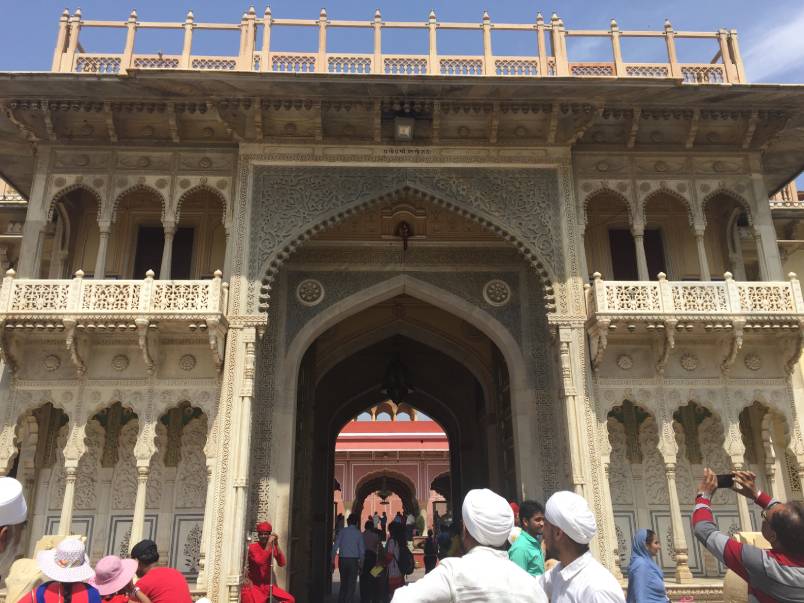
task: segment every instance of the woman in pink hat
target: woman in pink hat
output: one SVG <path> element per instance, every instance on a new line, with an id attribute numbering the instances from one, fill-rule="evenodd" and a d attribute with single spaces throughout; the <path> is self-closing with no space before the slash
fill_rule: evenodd
<path id="1" fill-rule="evenodd" d="M 101 596 L 102 601 L 108 603 L 126 603 L 130 601 L 138 601 L 142 603 L 151 603 L 150 599 L 138 588 L 132 583 L 138 567 L 138 561 L 133 559 L 122 559 L 118 556 L 110 555 L 99 560 L 95 568 L 95 577 L 89 580 L 90 584 L 95 587 Z"/>

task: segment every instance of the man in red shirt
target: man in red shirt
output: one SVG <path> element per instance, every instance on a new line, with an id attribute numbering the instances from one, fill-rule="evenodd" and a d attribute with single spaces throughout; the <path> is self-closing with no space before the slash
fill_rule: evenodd
<path id="1" fill-rule="evenodd" d="M 695 536 L 716 558 L 748 582 L 748 603 L 784 603 L 804 602 L 804 507 L 804 503 L 797 501 L 783 503 L 758 490 L 755 484 L 755 474 L 751 472 L 733 471 L 734 490 L 763 507 L 761 533 L 771 545 L 771 550 L 765 550 L 733 540 L 725 533 L 719 531 L 711 509 L 711 499 L 718 486 L 717 476 L 707 467 L 697 495 L 692 521 Z"/>
<path id="2" fill-rule="evenodd" d="M 137 573 L 139 579 L 134 587 L 139 589 L 149 598 L 152 603 L 193 603 L 187 583 L 182 574 L 174 568 L 164 567 L 157 567 L 159 556 L 156 543 L 151 540 L 143 540 L 135 545 L 131 552 L 131 557 L 139 562 Z"/>
<path id="3" fill-rule="evenodd" d="M 241 603 L 264 603 L 271 600 L 275 603 L 295 603 L 295 598 L 274 584 L 273 575 L 273 566 L 274 558 L 280 567 L 285 567 L 286 559 L 278 543 L 278 536 L 272 532 L 272 525 L 268 522 L 261 522 L 256 525 L 258 541 L 250 544 L 248 548 L 248 568 L 241 594 Z"/>

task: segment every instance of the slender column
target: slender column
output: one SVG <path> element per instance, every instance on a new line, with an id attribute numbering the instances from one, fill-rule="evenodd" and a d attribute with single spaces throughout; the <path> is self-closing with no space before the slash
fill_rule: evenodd
<path id="1" fill-rule="evenodd" d="M 650 279 L 644 243 L 644 227 L 640 225 L 634 225 L 631 230 L 634 241 L 636 253 L 638 278 L 641 281 L 646 281 Z"/>
<path id="2" fill-rule="evenodd" d="M 665 462 L 665 474 L 667 482 L 668 492 L 670 504 L 671 524 L 673 532 L 673 544 L 676 555 L 676 579 L 678 583 L 689 582 L 693 579 L 688 564 L 688 549 L 685 532 L 683 519 L 681 513 L 676 482 L 676 466 L 675 462 Z"/>
<path id="3" fill-rule="evenodd" d="M 169 280 L 171 276 L 171 266 L 172 260 L 173 242 L 176 230 L 176 224 L 171 222 L 166 222 L 164 225 L 164 243 L 162 259 L 159 277 L 160 280 Z"/>
<path id="4" fill-rule="evenodd" d="M 666 19 L 664 25 L 665 36 L 667 49 L 668 59 L 670 67 L 670 75 L 674 78 L 681 78 L 682 76 L 681 70 L 678 62 L 675 44 L 675 34 L 671 22 Z"/>
<path id="5" fill-rule="evenodd" d="M 78 47 L 78 40 L 81 27 L 81 17 L 82 15 L 80 7 L 69 20 L 69 36 L 67 50 L 61 64 L 61 72 L 72 72 L 74 68 L 75 55 Z"/>
<path id="6" fill-rule="evenodd" d="M 107 261 L 108 247 L 111 225 L 107 223 L 100 224 L 99 246 L 97 254 L 94 275 L 94 279 L 101 279 L 105 278 L 106 262 Z"/>
<path id="7" fill-rule="evenodd" d="M 678 495 L 676 480 L 676 462 L 678 451 L 678 447 L 676 442 L 672 423 L 673 419 L 671 414 L 663 409 L 659 414 L 660 439 L 658 447 L 664 462 L 669 501 L 671 525 L 673 536 L 673 546 L 676 557 L 676 579 L 678 583 L 689 582 L 693 579 L 688 563 L 688 548 Z"/>
<path id="8" fill-rule="evenodd" d="M 327 58 L 327 11 L 323 7 L 320 12 L 319 22 L 318 49 L 318 55 L 316 63 L 316 72 L 321 73 L 325 73 L 328 71 Z"/>
<path id="9" fill-rule="evenodd" d="M 382 58 L 382 45 L 381 41 L 382 31 L 382 19 L 380 10 L 376 9 L 374 17 L 373 26 L 373 66 L 372 73 L 384 73 L 384 68 Z"/>
<path id="10" fill-rule="evenodd" d="M 266 7 L 263 18 L 263 33 L 261 53 L 260 71 L 264 72 L 268 72 L 272 70 L 271 66 L 270 49 L 271 37 L 272 15 L 270 7 Z"/>
<path id="11" fill-rule="evenodd" d="M 623 578 L 619 562 L 620 561 L 619 546 L 616 534 L 616 529 L 614 525 L 614 515 L 609 478 L 610 476 L 610 455 L 611 447 L 608 442 L 607 431 L 607 426 L 605 421 L 601 427 L 606 438 L 600 438 L 607 446 L 608 452 L 602 455 L 602 461 L 604 472 L 603 488 L 604 508 L 605 509 L 604 528 L 608 533 L 609 542 L 612 546 L 614 565 L 610 568 L 616 579 L 622 580 Z"/>
<path id="12" fill-rule="evenodd" d="M 132 547 L 143 539 L 147 496 L 147 484 L 149 475 L 151 459 L 156 450 L 155 441 L 156 425 L 152 419 L 145 417 L 140 421 L 140 428 L 134 450 L 136 460 L 137 478 L 137 486 L 129 545 Z"/>
<path id="13" fill-rule="evenodd" d="M 31 220 L 24 223 L 23 228 L 23 233 L 17 271 L 17 275 L 22 278 L 38 278 L 39 274 L 39 263 L 38 259 L 41 255 L 42 241 L 46 227 L 46 222 L 37 220 Z"/>
<path id="14" fill-rule="evenodd" d="M 483 46 L 484 57 L 483 66 L 483 75 L 495 75 L 495 68 L 492 49 L 491 34 L 491 28 L 490 17 L 487 11 L 484 11 L 482 18 Z"/>
<path id="15" fill-rule="evenodd" d="M 704 238 L 704 228 L 695 228 L 695 235 L 700 273 L 700 277 L 702 281 L 710 281 L 711 277 L 706 252 Z"/>
<path id="16" fill-rule="evenodd" d="M 571 468 L 571 481 L 573 489 L 577 494 L 584 496 L 584 481 L 581 466 L 580 440 L 578 433 L 579 429 L 576 402 L 577 392 L 573 381 L 570 348 L 572 332 L 570 328 L 559 327 L 560 360 L 563 382 L 563 397 L 566 411 L 565 415 L 569 444 Z"/>
<path id="17" fill-rule="evenodd" d="M 65 8 L 60 18 L 60 19 L 56 45 L 53 58 L 51 72 L 59 72 L 61 69 L 61 64 L 63 55 L 66 49 L 68 27 L 69 15 L 69 11 Z"/>
<path id="18" fill-rule="evenodd" d="M 557 14 L 553 13 L 551 17 L 551 38 L 552 46 L 555 62 L 555 75 L 560 76 L 565 76 L 569 75 L 569 71 L 567 57 L 564 51 L 564 46 L 562 41 L 563 33 L 561 30 L 561 25 L 560 20 Z"/>
<path id="19" fill-rule="evenodd" d="M 615 75 L 620 76 L 624 76 L 626 73 L 625 65 L 623 61 L 621 46 L 621 34 L 617 23 L 615 19 L 612 19 L 610 33 L 613 55 L 615 70 Z"/>
<path id="20" fill-rule="evenodd" d="M 143 539 L 147 496 L 147 483 L 149 475 L 149 461 L 141 460 L 137 460 L 137 487 L 132 524 L 129 541 L 129 545 L 132 547 Z"/>
<path id="21" fill-rule="evenodd" d="M 746 532 L 751 532 L 753 529 L 747 498 L 738 494 L 737 496 L 736 494 L 738 513 L 740 520 L 741 531 Z M 741 471 L 745 470 L 745 463 L 743 455 L 742 456 L 732 458 L 732 467 L 734 471 Z"/>
<path id="22" fill-rule="evenodd" d="M 133 65 L 134 50 L 135 44 L 135 38 L 137 27 L 137 15 L 136 10 L 132 10 L 126 24 L 127 32 L 123 55 L 121 62 L 120 71 L 121 74 L 125 74 Z"/>
<path id="23" fill-rule="evenodd" d="M 184 25 L 184 32 L 182 52 L 180 63 L 180 67 L 183 69 L 189 69 L 191 65 L 192 41 L 194 26 L 194 15 L 192 11 L 188 11 Z"/>
<path id="24" fill-rule="evenodd" d="M 764 281 L 769 280 L 769 275 L 761 232 L 755 227 L 753 234 L 757 253 L 760 275 L 760 279 Z"/>
<path id="25" fill-rule="evenodd" d="M 240 440 L 235 448 L 234 502 L 233 533 L 236 541 L 243 542 L 246 531 L 246 511 L 248 484 L 250 444 L 251 409 L 254 390 L 255 350 L 256 334 L 255 329 L 249 328 L 244 330 L 245 350 L 243 366 L 243 378 L 240 389 L 239 396 L 240 406 L 238 414 L 238 436 Z M 243 546 L 235 546 L 230 548 L 231 556 L 229 560 L 228 579 L 230 600 L 238 601 L 240 578 L 243 566 Z"/>
<path id="26" fill-rule="evenodd" d="M 729 31 L 729 43 L 732 55 L 732 59 L 736 68 L 738 78 L 738 82 L 743 83 L 747 82 L 745 74 L 744 66 L 739 48 L 737 31 L 733 29 Z"/>
<path id="27" fill-rule="evenodd" d="M 549 75 L 549 68 L 547 54 L 544 19 L 542 14 L 539 11 L 536 18 L 537 44 L 539 67 L 539 75 L 544 77 Z"/>
<path id="28" fill-rule="evenodd" d="M 211 540 L 210 536 L 212 521 L 212 515 L 214 511 L 213 502 L 214 495 L 213 482 L 214 457 L 208 457 L 206 465 L 207 477 L 207 486 L 201 542 L 199 562 L 199 572 L 197 578 L 197 587 L 205 592 L 208 591 L 207 578 L 207 570 L 206 566 L 208 557 L 208 551 Z"/>
<path id="29" fill-rule="evenodd" d="M 75 492 L 75 487 L 77 479 L 77 467 L 78 461 L 69 461 L 65 460 L 65 488 L 60 518 L 59 529 L 59 535 L 69 535 L 71 532 L 71 528 L 74 504 Z"/>
<path id="30" fill-rule="evenodd" d="M 727 37 L 728 33 L 724 28 L 718 31 L 718 40 L 722 59 L 725 69 L 727 83 L 734 83 L 738 80 L 735 66 L 732 60 L 730 51 L 728 45 L 728 41 Z"/>
<path id="31" fill-rule="evenodd" d="M 436 32 L 437 26 L 436 15 L 433 9 L 429 14 L 428 21 L 428 66 L 427 73 L 431 75 L 440 73 L 440 66 L 438 61 L 437 46 L 437 39 Z"/>

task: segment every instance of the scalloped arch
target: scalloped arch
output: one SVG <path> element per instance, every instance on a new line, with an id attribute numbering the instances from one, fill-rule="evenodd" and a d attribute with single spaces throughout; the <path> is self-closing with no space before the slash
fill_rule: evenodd
<path id="1" fill-rule="evenodd" d="M 754 220 L 753 211 L 751 205 L 746 198 L 732 190 L 724 187 L 719 187 L 706 195 L 701 202 L 701 210 L 704 223 L 706 223 L 706 216 L 705 212 L 707 205 L 717 197 L 724 197 L 733 201 L 742 207 L 746 212 L 748 222 L 750 226 L 754 226 Z"/>
<path id="2" fill-rule="evenodd" d="M 207 184 L 199 184 L 191 187 L 179 196 L 178 200 L 174 209 L 176 222 L 180 221 L 182 206 L 187 199 L 192 196 L 201 192 L 206 192 L 217 198 L 221 203 L 222 208 L 221 219 L 221 223 L 225 225 L 231 210 L 229 201 L 221 191 Z"/>
<path id="3" fill-rule="evenodd" d="M 635 220 L 635 208 L 629 199 L 622 193 L 607 186 L 602 186 L 592 191 L 584 198 L 583 205 L 583 223 L 585 227 L 588 223 L 589 206 L 596 201 L 597 198 L 610 195 L 623 202 L 627 209 L 630 222 L 633 224 Z"/>
<path id="4" fill-rule="evenodd" d="M 58 190 L 51 198 L 46 215 L 48 221 L 52 221 L 56 205 L 60 201 L 70 194 L 78 190 L 82 190 L 87 192 L 95 199 L 97 204 L 98 216 L 102 216 L 103 207 L 104 203 L 101 195 L 98 191 L 84 183 L 75 183 Z"/>
<path id="5" fill-rule="evenodd" d="M 640 213 L 647 224 L 648 218 L 646 211 L 646 206 L 658 196 L 665 195 L 674 198 L 683 204 L 687 211 L 688 219 L 690 226 L 694 226 L 695 220 L 695 211 L 691 201 L 681 194 L 662 184 L 656 189 L 651 191 L 644 196 L 638 204 Z"/>
<path id="6" fill-rule="evenodd" d="M 259 300 L 259 312 L 266 312 L 269 306 L 271 285 L 275 280 L 280 270 L 300 246 L 312 237 L 369 208 L 379 204 L 402 201 L 412 196 L 450 210 L 460 216 L 475 222 L 512 244 L 515 248 L 536 271 L 541 280 L 546 309 L 550 312 L 555 312 L 554 284 L 556 280 L 551 268 L 522 240 L 490 220 L 466 208 L 454 201 L 448 200 L 409 183 L 396 189 L 356 203 L 319 220 L 314 224 L 310 225 L 302 232 L 265 260 L 260 270 L 261 280 L 263 286 Z"/>
<path id="7" fill-rule="evenodd" d="M 144 192 L 154 196 L 159 200 L 161 207 L 161 219 L 164 220 L 166 216 L 167 208 L 167 202 L 164 196 L 155 188 L 146 184 L 136 184 L 123 190 L 115 197 L 110 209 L 110 213 L 112 221 L 116 221 L 117 215 L 117 211 L 120 201 L 130 194 L 137 192 Z"/>

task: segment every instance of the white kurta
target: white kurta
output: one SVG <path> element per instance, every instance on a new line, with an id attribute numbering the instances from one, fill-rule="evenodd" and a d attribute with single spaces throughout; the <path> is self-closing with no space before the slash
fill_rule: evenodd
<path id="1" fill-rule="evenodd" d="M 509 560 L 506 552 L 483 546 L 476 546 L 461 558 L 451 557 L 442 560 L 436 568 L 414 583 L 399 589 L 395 593 L 391 603 L 547 603 L 547 599 L 537 580 Z"/>
<path id="2" fill-rule="evenodd" d="M 625 603 L 623 588 L 610 572 L 592 556 L 589 551 L 564 568 L 560 562 L 538 579 L 547 595 L 551 603 Z"/>

